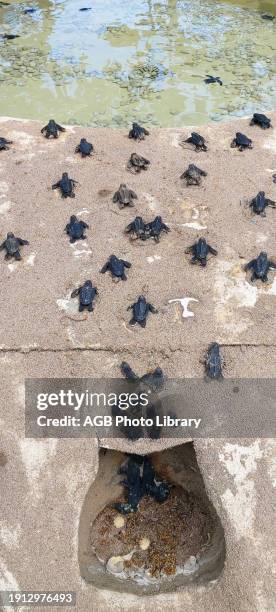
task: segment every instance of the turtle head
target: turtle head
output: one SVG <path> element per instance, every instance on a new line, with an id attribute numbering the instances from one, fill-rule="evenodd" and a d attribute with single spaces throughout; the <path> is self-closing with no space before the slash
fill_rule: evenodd
<path id="1" fill-rule="evenodd" d="M 92 283 L 91 280 L 87 280 L 86 282 L 85 280 L 84 286 L 87 287 L 92 287 Z"/>
<path id="2" fill-rule="evenodd" d="M 76 222 L 77 221 L 77 217 L 74 215 L 73 214 L 70 218 L 70 223 L 72 224 Z"/>
<path id="3" fill-rule="evenodd" d="M 154 371 L 154 375 L 159 377 L 163 377 L 163 372 L 161 368 L 159 367 L 157 367 Z"/>
<path id="4" fill-rule="evenodd" d="M 217 351 L 219 351 L 219 344 L 216 342 L 215 342 L 211 344 L 210 349 Z"/>
<path id="5" fill-rule="evenodd" d="M 14 238 L 14 233 L 10 232 L 7 233 L 7 238 Z"/>

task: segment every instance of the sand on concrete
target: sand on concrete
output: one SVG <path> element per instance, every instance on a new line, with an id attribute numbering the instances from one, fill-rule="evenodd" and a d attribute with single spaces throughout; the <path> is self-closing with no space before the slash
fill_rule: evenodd
<path id="1" fill-rule="evenodd" d="M 276 364 L 275 329 L 275 287 L 273 270 L 268 285 L 251 285 L 241 267 L 263 249 L 276 256 L 275 240 L 276 216 L 274 209 L 268 209 L 266 218 L 251 216 L 244 201 L 263 189 L 271 199 L 276 199 L 276 187 L 271 180 L 276 168 L 276 131 L 249 127 L 249 119 L 199 128 L 209 144 L 208 153 L 197 153 L 179 146 L 179 138 L 188 136 L 191 130 L 154 130 L 148 139 L 138 144 L 128 139 L 124 131 L 71 127 L 58 141 L 47 141 L 40 135 L 40 123 L 3 119 L 0 124 L 0 134 L 15 141 L 9 151 L 0 155 L 0 232 L 1 242 L 9 230 L 29 240 L 31 245 L 22 249 L 23 262 L 7 263 L 2 252 L 0 359 L 2 393 L 0 413 L 1 569 L 1 588 L 20 589 L 76 590 L 78 595 L 77 610 L 165 610 L 169 606 L 176 610 L 231 612 L 238 609 L 244 612 L 272 610 L 271 570 L 273 563 L 272 528 L 273 506 L 272 440 L 195 440 L 195 448 L 208 493 L 221 519 L 226 535 L 227 560 L 222 579 L 206 588 L 188 588 L 175 594 L 145 599 L 96 590 L 81 579 L 78 564 L 78 536 L 79 520 L 85 497 L 97 473 L 99 443 L 127 451 L 147 452 L 168 447 L 170 441 L 128 443 L 121 440 L 33 440 L 24 438 L 24 381 L 26 377 L 118 377 L 120 361 L 125 358 L 140 375 L 158 365 L 171 377 L 202 376 L 201 358 L 208 344 L 215 340 L 221 342 L 227 377 L 274 377 Z M 159 213 L 172 230 L 160 242 L 132 243 L 124 234 L 124 227 L 138 214 L 149 220 Z M 142 291 L 160 311 L 150 317 L 146 329 L 129 328 L 127 307 Z M 69 292 L 87 278 L 92 278 L 99 291 L 94 313 L 79 314 Z M 219 252 L 205 270 L 191 265 L 184 249 L 203 234 Z M 127 282 L 115 284 L 108 274 L 102 275 L 98 272 L 111 252 L 132 262 Z M 71 247 L 63 230 L 71 214 L 77 214 L 89 223 L 88 239 Z M 121 211 L 112 202 L 112 195 L 121 182 L 127 182 L 139 195 L 135 208 Z M 78 181 L 75 200 L 63 200 L 50 186 L 61 177 L 63 170 Z M 191 161 L 209 172 L 201 187 L 187 188 L 179 177 Z M 151 160 L 150 170 L 135 177 L 126 171 L 126 162 L 134 150 Z M 237 130 L 245 132 L 254 142 L 254 150 L 241 153 L 229 146 Z M 183 320 L 180 304 L 168 304 L 168 300 L 190 296 L 200 300 L 192 306 L 196 317 Z M 93 158 L 83 160 L 73 153 L 82 135 L 95 145 Z M 271 113 L 272 122 L 276 123 L 276 113 Z"/>
<path id="2" fill-rule="evenodd" d="M 183 349 L 195 344 L 204 346 L 213 338 L 224 344 L 271 344 L 276 342 L 275 308 L 276 286 L 275 274 L 271 272 L 269 285 L 252 284 L 241 267 L 265 249 L 271 257 L 276 257 L 275 243 L 276 213 L 268 207 L 266 219 L 252 214 L 245 202 L 263 189 L 269 198 L 276 199 L 276 185 L 271 181 L 275 168 L 276 140 L 274 129 L 262 130 L 244 119 L 231 123 L 201 127 L 200 131 L 207 140 L 209 149 L 206 153 L 179 146 L 179 139 L 188 136 L 191 130 L 152 130 L 149 138 L 139 144 L 129 139 L 125 131 L 71 127 L 57 140 L 46 140 L 40 133 L 40 124 L 36 122 L 3 121 L 0 125 L 2 135 L 15 141 L 9 151 L 0 153 L 0 236 L 3 240 L 8 230 L 30 241 L 30 245 L 22 250 L 23 262 L 2 265 L 3 288 L 9 299 L 2 299 L 0 345 L 4 348 L 49 349 L 94 348 L 139 351 L 146 347 L 156 350 Z M 125 226 L 139 214 L 148 222 L 160 213 L 172 231 L 156 244 L 153 240 L 132 242 L 124 233 Z M 159 314 L 150 317 L 145 330 L 129 327 L 130 314 L 126 309 L 142 293 L 159 309 Z M 91 278 L 100 291 L 93 315 L 78 312 L 78 302 L 70 298 L 71 291 L 87 278 Z M 218 256 L 210 258 L 207 270 L 191 265 L 184 250 L 203 234 L 218 251 Z M 131 262 L 133 267 L 127 271 L 128 281 L 114 283 L 109 274 L 102 275 L 99 271 L 112 253 Z M 64 230 L 71 214 L 77 214 L 90 225 L 86 240 L 70 245 Z M 134 208 L 119 209 L 111 200 L 121 181 L 127 183 L 138 195 Z M 62 199 L 58 191 L 52 191 L 51 187 L 65 171 L 78 182 L 75 199 Z M 209 174 L 200 187 L 187 187 L 180 176 L 190 163 L 195 163 Z M 152 162 L 149 171 L 134 175 L 127 171 L 126 166 L 132 150 L 142 154 Z M 242 153 L 229 146 L 237 130 L 243 131 L 253 140 L 254 148 Z M 169 304 L 170 300 L 187 296 L 198 299 L 198 303 L 190 303 L 196 317 L 183 322 L 180 303 Z M 73 152 L 82 135 L 94 144 L 94 157 L 83 159 Z"/>

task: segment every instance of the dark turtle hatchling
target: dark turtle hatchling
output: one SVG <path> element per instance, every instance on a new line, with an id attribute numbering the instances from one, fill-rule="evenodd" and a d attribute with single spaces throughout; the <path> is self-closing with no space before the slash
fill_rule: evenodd
<path id="1" fill-rule="evenodd" d="M 252 209 L 252 210 L 255 214 L 260 215 L 264 217 L 266 216 L 265 209 L 266 207 L 270 206 L 274 208 L 276 207 L 276 202 L 269 199 L 265 197 L 265 192 L 262 191 L 257 194 L 257 196 L 252 199 L 249 205 Z"/>
<path id="2" fill-rule="evenodd" d="M 274 16 L 270 14 L 262 14 L 261 17 L 263 20 L 269 20 L 271 21 L 275 19 L 275 16 Z"/>
<path id="3" fill-rule="evenodd" d="M 133 199 L 137 199 L 137 196 L 135 192 L 127 187 L 126 184 L 121 184 L 117 192 L 116 191 L 113 197 L 113 202 L 118 204 L 121 209 L 127 206 L 133 207 L 134 206 Z"/>
<path id="4" fill-rule="evenodd" d="M 76 153 L 81 153 L 82 158 L 83 157 L 90 156 L 93 151 L 93 146 L 92 144 L 87 142 L 85 138 L 82 138 L 77 146 L 75 150 Z"/>
<path id="5" fill-rule="evenodd" d="M 1 35 L 3 39 L 8 40 L 13 40 L 19 37 L 20 37 L 20 35 L 10 34 L 6 34 L 6 33 Z M 1 7 L 1 3 L 0 5 Z"/>
<path id="6" fill-rule="evenodd" d="M 187 186 L 194 185 L 201 185 L 202 179 L 202 177 L 206 177 L 208 175 L 205 171 L 200 169 L 200 168 L 193 164 L 189 164 L 189 165 L 186 171 L 182 174 L 180 178 L 182 179 L 186 179 L 186 182 Z"/>
<path id="7" fill-rule="evenodd" d="M 142 169 L 147 171 L 149 164 L 150 166 L 150 161 L 143 157 L 135 153 L 132 153 L 129 161 L 127 165 L 127 168 L 134 173 L 140 173 Z"/>
<path id="8" fill-rule="evenodd" d="M 126 227 L 125 231 L 126 233 L 130 233 L 134 238 L 135 234 L 137 239 L 146 240 L 147 236 L 146 237 L 145 231 L 146 225 L 142 218 L 143 217 L 138 216 Z"/>
<path id="9" fill-rule="evenodd" d="M 222 370 L 222 361 L 220 355 L 220 348 L 218 343 L 214 342 L 210 346 L 206 354 L 205 361 L 205 368 L 207 376 L 212 379 L 219 379 L 223 377 Z"/>
<path id="10" fill-rule="evenodd" d="M 140 377 L 137 376 L 127 362 L 123 361 L 120 367 L 122 373 L 128 380 L 139 381 L 150 388 L 153 392 L 160 391 L 164 386 L 165 381 L 163 372 L 160 367 L 155 368 L 155 370 L 149 372 Z"/>
<path id="11" fill-rule="evenodd" d="M 206 84 L 210 84 L 217 83 L 222 86 L 223 84 L 222 80 L 217 76 L 215 77 L 211 75 L 206 75 L 207 78 L 204 79 L 204 81 Z"/>
<path id="12" fill-rule="evenodd" d="M 13 141 L 7 140 L 6 138 L 2 137 L 0 137 L 0 150 L 8 150 L 9 148 L 8 144 L 12 144 Z"/>
<path id="13" fill-rule="evenodd" d="M 251 149 L 253 148 L 252 140 L 250 139 L 245 135 L 239 132 L 237 132 L 235 137 L 232 142 L 231 145 L 232 148 L 237 148 L 241 151 L 242 151 L 248 148 Z"/>
<path id="14" fill-rule="evenodd" d="M 129 380 L 138 380 L 139 377 L 136 375 L 130 366 L 127 362 L 123 361 L 120 366 L 121 371 L 125 378 Z"/>
<path id="15" fill-rule="evenodd" d="M 113 507 L 120 513 L 125 515 L 137 511 L 139 503 L 144 493 L 141 475 L 141 464 L 140 460 L 136 461 L 136 456 L 131 456 L 128 461 L 127 468 L 122 471 L 122 469 L 119 469 L 119 473 L 126 473 L 126 478 L 121 482 L 127 489 L 127 502 L 117 502 L 113 503 Z"/>
<path id="16" fill-rule="evenodd" d="M 153 467 L 150 457 L 145 456 L 143 465 L 142 482 L 143 487 L 145 494 L 151 495 L 154 499 L 160 503 L 164 502 L 169 496 L 171 487 L 166 483 L 158 479 L 157 475 Z"/>
<path id="17" fill-rule="evenodd" d="M 66 130 L 52 119 L 51 119 L 46 126 L 45 126 L 41 129 L 41 133 L 44 134 L 47 139 L 51 137 L 55 138 L 55 139 L 59 137 L 59 133 L 61 132 L 65 132 Z"/>
<path id="18" fill-rule="evenodd" d="M 63 173 L 62 175 L 62 179 L 52 186 L 52 189 L 57 189 L 58 187 L 61 191 L 61 193 L 63 198 L 68 198 L 66 197 L 75 198 L 74 187 L 77 183 L 78 182 L 74 180 L 70 178 L 69 179 L 68 173 Z"/>
<path id="19" fill-rule="evenodd" d="M 268 277 L 267 275 L 270 268 L 276 269 L 276 264 L 269 260 L 266 252 L 261 252 L 257 258 L 252 260 L 247 264 L 245 265 L 244 269 L 245 271 L 252 270 L 252 274 L 251 279 L 252 282 L 257 279 L 259 279 L 263 282 L 268 282 Z"/>
<path id="20" fill-rule="evenodd" d="M 106 263 L 101 270 L 101 273 L 104 273 L 109 270 L 111 273 L 112 277 L 118 278 L 119 279 L 120 278 L 126 282 L 127 278 L 125 274 L 125 268 L 130 268 L 132 264 L 124 260 L 118 258 L 114 255 L 111 255 L 109 259 Z"/>
<path id="21" fill-rule="evenodd" d="M 78 220 L 76 216 L 72 215 L 70 218 L 70 221 L 66 226 L 65 230 L 70 237 L 70 242 L 73 243 L 78 240 L 81 239 L 83 240 L 87 238 L 86 237 L 84 233 L 85 229 L 89 229 L 89 225 L 83 221 L 82 220 Z"/>
<path id="22" fill-rule="evenodd" d="M 204 138 L 199 134 L 195 132 L 192 132 L 190 137 L 183 142 L 185 142 L 194 145 L 196 151 L 207 151 L 207 146 Z"/>
<path id="23" fill-rule="evenodd" d="M 28 241 L 15 236 L 13 233 L 9 232 L 5 240 L 0 246 L 0 250 L 6 249 L 6 252 L 5 259 L 9 259 L 13 257 L 17 260 L 21 260 L 20 249 L 20 247 L 24 245 L 28 245 L 29 243 Z"/>
<path id="24" fill-rule="evenodd" d="M 161 368 L 159 366 L 152 371 L 151 371 L 145 374 L 140 378 L 140 382 L 148 386 L 153 392 L 157 392 L 161 390 L 164 386 L 165 381 L 164 374 Z"/>
<path id="25" fill-rule="evenodd" d="M 149 131 L 139 125 L 139 124 L 135 122 L 132 124 L 132 128 L 129 133 L 129 138 L 135 139 L 136 140 L 144 140 L 146 135 L 149 135 Z"/>
<path id="26" fill-rule="evenodd" d="M 273 174 L 272 177 L 273 183 L 276 183 L 276 174 Z"/>
<path id="27" fill-rule="evenodd" d="M 79 296 L 79 311 L 82 312 L 86 308 L 89 312 L 93 311 L 93 301 L 98 293 L 97 288 L 93 286 L 91 281 L 87 280 L 83 285 L 73 291 L 71 295 L 72 298 Z"/>
<path id="28" fill-rule="evenodd" d="M 170 230 L 170 228 L 162 221 L 162 217 L 159 215 L 160 216 L 156 216 L 154 220 L 146 225 L 146 234 L 148 234 L 148 237 L 153 237 L 155 241 L 155 242 L 159 242 L 162 231 L 165 231 L 167 234 Z"/>
<path id="29" fill-rule="evenodd" d="M 263 129 L 267 129 L 271 127 L 271 119 L 266 116 L 266 115 L 258 113 L 254 113 L 252 118 L 250 122 L 250 125 L 258 125 Z"/>
<path id="30" fill-rule="evenodd" d="M 192 253 L 193 255 L 192 260 L 191 258 L 191 263 L 195 264 L 198 260 L 201 266 L 205 267 L 207 263 L 207 257 L 209 253 L 210 253 L 216 256 L 218 252 L 207 243 L 205 238 L 200 238 L 195 244 L 191 246 L 186 249 L 185 253 Z"/>
<path id="31" fill-rule="evenodd" d="M 133 316 L 129 323 L 134 326 L 137 322 L 143 329 L 146 325 L 146 323 L 149 312 L 154 313 L 158 312 L 151 304 L 147 302 L 144 296 L 139 296 L 137 302 L 128 307 L 127 311 L 128 310 L 133 309 Z"/>

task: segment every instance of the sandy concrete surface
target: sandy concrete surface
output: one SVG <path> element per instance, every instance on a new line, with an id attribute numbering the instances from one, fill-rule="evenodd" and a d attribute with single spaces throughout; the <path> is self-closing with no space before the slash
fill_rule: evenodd
<path id="1" fill-rule="evenodd" d="M 275 308 L 276 282 L 273 271 L 268 286 L 251 285 L 241 267 L 264 249 L 275 258 L 276 212 L 268 208 L 267 218 L 252 216 L 241 200 L 253 197 L 260 190 L 264 190 L 269 198 L 276 199 L 276 188 L 271 175 L 276 169 L 276 132 L 249 126 L 248 118 L 236 122 L 200 128 L 201 133 L 208 139 L 208 153 L 198 153 L 178 145 L 178 139 L 189 135 L 190 130 L 153 130 L 150 137 L 138 144 L 128 139 L 125 131 L 81 128 L 71 128 L 57 140 L 47 141 L 40 133 L 41 124 L 5 121 L 0 124 L 1 134 L 15 141 L 8 152 L 0 152 L 0 199 L 1 239 L 8 230 L 29 240 L 31 245 L 23 250 L 23 262 L 2 266 L 3 287 L 9 298 L 3 301 L 0 345 L 4 348 L 71 348 L 82 347 L 141 351 L 145 346 L 157 350 L 174 350 L 197 344 L 204 347 L 212 338 L 227 344 L 270 344 L 276 342 Z M 152 241 L 132 243 L 124 233 L 125 226 L 138 214 L 146 220 L 152 219 L 160 213 L 172 231 L 157 244 Z M 98 288 L 99 295 L 93 316 L 77 313 L 77 301 L 69 298 L 71 290 L 90 277 Z M 130 316 L 126 309 L 142 292 L 159 310 L 159 315 L 151 316 L 145 330 L 128 327 Z M 217 258 L 210 258 L 207 269 L 190 265 L 188 256 L 183 251 L 201 235 L 205 235 L 218 252 Z M 99 271 L 112 252 L 132 263 L 127 282 L 114 283 L 109 274 L 101 275 Z M 63 229 L 74 212 L 90 224 L 86 240 L 71 246 Z M 111 198 L 121 182 L 126 182 L 139 195 L 134 208 L 120 211 Z M 62 199 L 59 192 L 50 189 L 65 170 L 78 182 L 75 199 Z M 209 173 L 201 187 L 186 187 L 180 176 L 190 163 L 195 163 Z M 151 161 L 150 170 L 137 175 L 127 172 L 126 165 L 132 151 L 142 154 Z M 196 315 L 195 320 L 182 321 L 180 304 L 168 304 L 169 300 L 185 296 L 195 297 L 200 302 L 191 304 Z M 254 149 L 243 153 L 229 147 L 236 130 L 241 130 L 254 140 Z M 82 159 L 73 151 L 83 135 L 94 144 L 95 154 L 91 159 Z"/>
<path id="2" fill-rule="evenodd" d="M 139 374 L 159 365 L 169 377 L 202 376 L 201 358 L 207 345 L 214 340 L 221 342 L 227 377 L 274 377 L 276 368 L 275 317 L 276 282 L 272 270 L 268 286 L 251 285 L 241 267 L 263 249 L 275 257 L 276 210 L 268 209 L 266 218 L 251 216 L 242 200 L 254 196 L 262 188 L 271 199 L 276 199 L 276 187 L 271 180 L 276 168 L 276 130 L 262 131 L 244 119 L 232 123 L 199 128 L 210 144 L 208 153 L 196 153 L 178 146 L 179 136 L 187 137 L 191 130 L 153 130 L 148 140 L 138 144 L 129 141 L 124 132 L 72 127 L 57 141 L 46 141 L 40 134 L 40 123 L 2 119 L 0 134 L 15 141 L 9 151 L 0 155 L 0 232 L 2 241 L 9 230 L 31 242 L 22 250 L 23 262 L 7 263 L 1 251 L 2 283 L 0 357 L 2 392 L 0 415 L 0 446 L 1 542 L 0 589 L 21 589 L 76 590 L 79 611 L 96 610 L 164 611 L 169 606 L 175 610 L 232 612 L 269 611 L 273 609 L 271 574 L 273 563 L 273 452 L 275 446 L 272 440 L 195 440 L 195 449 L 207 490 L 225 529 L 227 557 L 223 577 L 206 587 L 190 587 L 173 594 L 142 598 L 98 590 L 81 580 L 78 563 L 79 519 L 86 495 L 97 473 L 99 443 L 122 450 L 130 449 L 125 441 L 67 440 L 33 440 L 24 438 L 24 378 L 29 377 L 117 377 L 121 359 L 127 359 Z M 172 231 L 159 242 L 133 243 L 123 234 L 124 227 L 139 213 L 148 221 L 160 213 Z M 159 310 L 159 314 L 151 316 L 145 330 L 129 328 L 126 308 L 142 291 Z M 70 291 L 87 278 L 92 278 L 99 290 L 94 313 L 78 314 L 77 303 L 69 299 Z M 205 269 L 190 265 L 185 250 L 200 235 L 205 235 L 218 252 Z M 127 282 L 114 283 L 108 274 L 100 275 L 99 270 L 112 252 L 132 262 Z M 63 230 L 71 214 L 77 214 L 89 223 L 88 239 L 71 247 Z M 110 199 L 121 182 L 127 182 L 139 195 L 135 208 L 120 211 Z M 75 200 L 63 200 L 51 187 L 65 170 L 78 182 Z M 179 177 L 191 161 L 209 172 L 201 188 L 184 186 Z M 126 171 L 125 166 L 132 150 L 152 160 L 148 172 L 135 176 Z M 242 153 L 230 148 L 230 141 L 239 129 L 254 140 L 254 150 Z M 182 320 L 180 304 L 168 305 L 169 299 L 192 296 L 200 301 L 192 306 L 196 317 Z M 83 160 L 73 152 L 82 135 L 94 143 L 95 153 L 92 158 Z M 161 440 L 134 444 L 131 449 L 146 452 L 164 448 L 173 442 Z M 276 113 L 270 114 L 276 125 Z"/>

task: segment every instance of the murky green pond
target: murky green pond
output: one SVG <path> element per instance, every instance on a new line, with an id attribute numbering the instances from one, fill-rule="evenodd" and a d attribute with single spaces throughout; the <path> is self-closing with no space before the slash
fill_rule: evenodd
<path id="1" fill-rule="evenodd" d="M 250 113 L 254 110 L 266 110 L 276 107 L 276 1 L 248 0 L 159 0 L 40 0 L 24 3 L 11 0 L 9 6 L 0 6 L 0 114 L 19 117 L 46 119 L 52 116 L 61 122 L 104 126 L 115 125 L 128 125 L 134 119 L 147 123 L 165 126 L 179 126 L 185 124 L 197 124 L 212 120 L 219 120 Z M 223 87 L 217 84 L 205 85 L 204 80 L 206 74 L 219 75 L 223 81 Z M 21 35 L 13 40 L 3 39 L 4 33 Z M 273 21 L 261 17 L 263 13 L 275 16 Z M 25 8 L 36 8 L 35 12 L 25 14 Z M 90 6 L 90 11 L 78 10 Z"/>

